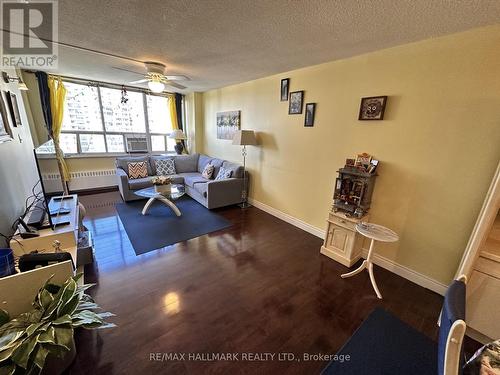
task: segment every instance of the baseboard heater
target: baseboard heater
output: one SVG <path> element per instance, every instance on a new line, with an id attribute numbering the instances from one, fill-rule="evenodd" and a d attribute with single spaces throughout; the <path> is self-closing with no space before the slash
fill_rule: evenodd
<path id="1" fill-rule="evenodd" d="M 116 174 L 115 170 L 99 170 L 97 171 L 86 171 L 70 172 L 70 176 L 69 189 L 72 191 L 87 190 L 112 187 L 117 186 Z M 48 193 L 57 192 L 61 191 L 61 181 L 59 173 L 43 173 L 42 176 L 45 188 Z"/>

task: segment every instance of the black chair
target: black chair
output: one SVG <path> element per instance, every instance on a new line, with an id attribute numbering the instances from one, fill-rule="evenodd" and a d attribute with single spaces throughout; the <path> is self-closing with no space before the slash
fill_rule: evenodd
<path id="1" fill-rule="evenodd" d="M 463 340 L 466 328 L 465 315 L 466 277 L 462 276 L 450 285 L 444 297 L 444 302 L 439 321 L 439 338 L 437 343 L 381 308 L 376 308 L 343 346 L 337 354 L 344 361 L 332 360 L 322 372 L 322 374 L 357 375 L 453 375 L 462 374 L 463 357 L 462 352 Z"/>

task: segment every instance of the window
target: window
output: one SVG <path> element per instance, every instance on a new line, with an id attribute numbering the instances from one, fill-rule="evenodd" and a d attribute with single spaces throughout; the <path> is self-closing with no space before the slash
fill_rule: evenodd
<path id="1" fill-rule="evenodd" d="M 106 147 L 103 134 L 80 134 L 79 138 L 80 142 L 81 152 L 84 153 L 106 153 Z"/>
<path id="2" fill-rule="evenodd" d="M 102 122 L 101 118 L 98 94 L 98 89 L 95 87 L 91 87 L 84 85 L 69 83 L 64 83 L 67 90 L 65 102 L 62 129 L 64 131 L 102 131 Z"/>
<path id="3" fill-rule="evenodd" d="M 121 103 L 121 91 L 119 90 L 107 88 L 100 88 L 101 93 L 102 107 L 105 127 L 107 132 L 115 132 L 146 133 L 144 111 L 143 94 L 136 92 L 127 92 L 128 101 L 125 104 Z"/>
<path id="4" fill-rule="evenodd" d="M 168 98 L 149 95 L 146 95 L 147 101 L 148 118 L 149 128 L 150 133 L 154 133 L 165 134 L 170 133 L 173 129 L 170 113 L 169 107 L 169 103 Z"/>
<path id="5" fill-rule="evenodd" d="M 162 96 L 133 91 L 127 91 L 127 103 L 122 103 L 122 90 L 105 87 L 100 87 L 70 82 L 64 82 L 67 90 L 60 143 L 62 150 L 67 154 L 81 154 L 126 153 L 125 134 L 132 134 L 138 137 L 148 137 L 148 147 L 150 152 L 167 152 L 174 151 L 175 141 L 167 137 L 173 130 L 170 113 L 169 102 L 170 98 Z M 44 147 L 43 153 L 54 153 L 53 143 L 47 143 Z"/>

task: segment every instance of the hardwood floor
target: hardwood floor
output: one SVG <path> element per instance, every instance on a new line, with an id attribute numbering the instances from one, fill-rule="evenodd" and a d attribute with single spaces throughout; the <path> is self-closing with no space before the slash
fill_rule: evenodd
<path id="1" fill-rule="evenodd" d="M 299 358 L 305 353 L 335 353 L 376 306 L 382 306 L 435 340 L 437 332 L 436 322 L 440 311 L 442 297 L 378 267 L 375 268 L 376 279 L 384 298 L 381 302 L 376 298 L 366 272 L 350 279 L 339 278 L 346 268 L 319 253 L 322 240 L 255 208 L 244 210 L 234 207 L 220 209 L 216 211 L 234 223 L 232 227 L 142 255 L 136 256 L 112 204 L 119 200 L 119 194 L 113 192 L 80 197 L 87 210 L 86 225 L 94 234 L 96 264 L 86 270 L 86 281 L 99 283 L 90 292 L 104 309 L 118 315 L 112 319 L 119 327 L 105 330 L 77 332 L 76 341 L 78 355 L 70 371 L 74 374 L 272 374 L 277 373 L 318 374 L 327 362 L 319 361 L 241 361 L 242 353 L 292 353 Z M 239 353 L 239 361 L 157 361 L 149 359 L 152 353 L 204 353 Z"/>

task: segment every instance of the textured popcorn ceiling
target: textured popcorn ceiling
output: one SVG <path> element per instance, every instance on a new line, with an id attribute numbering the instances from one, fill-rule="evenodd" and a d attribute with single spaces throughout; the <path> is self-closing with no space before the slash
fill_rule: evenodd
<path id="1" fill-rule="evenodd" d="M 202 91 L 258 78 L 294 69 L 416 41 L 500 22 L 500 0 L 381 0 L 377 1 L 349 0 L 286 1 L 282 0 L 187 0 L 183 1 L 163 0 L 122 1 L 114 0 L 59 0 L 59 41 L 143 60 L 153 60 L 165 63 L 170 74 L 181 74 L 189 76 L 188 91 Z M 60 46 L 59 73 L 119 83 L 123 83 L 141 78 L 136 75 L 115 70 L 112 65 L 141 71 L 142 65 Z"/>

